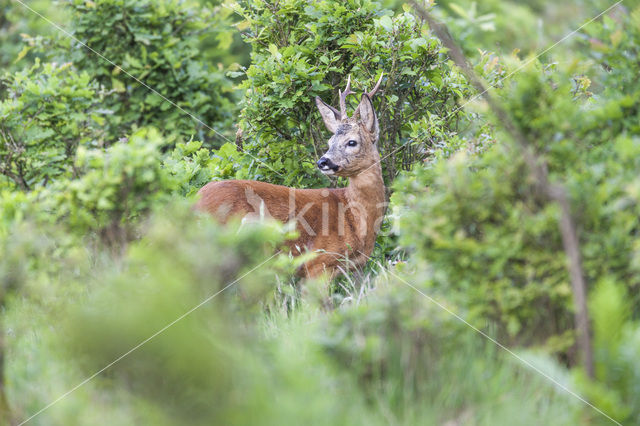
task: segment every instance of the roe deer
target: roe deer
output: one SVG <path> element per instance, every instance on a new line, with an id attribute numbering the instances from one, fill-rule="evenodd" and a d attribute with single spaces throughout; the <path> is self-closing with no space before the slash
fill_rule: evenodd
<path id="1" fill-rule="evenodd" d="M 351 267 L 364 264 L 373 250 L 376 238 L 386 207 L 385 190 L 377 145 L 379 134 L 379 124 L 371 99 L 378 89 L 382 80 L 382 74 L 373 90 L 364 94 L 352 117 L 348 117 L 346 111 L 346 97 L 353 93 L 350 88 L 350 76 L 344 92 L 339 91 L 340 111 L 324 103 L 319 97 L 314 98 L 326 127 L 334 135 L 328 140 L 329 149 L 316 164 L 324 175 L 346 177 L 350 180 L 347 188 L 298 189 L 256 181 L 242 180 L 213 181 L 207 184 L 198 192 L 199 198 L 195 208 L 210 213 L 225 223 L 232 215 L 265 215 L 283 222 L 296 219 L 299 238 L 286 243 L 294 255 L 299 255 L 304 249 L 317 251 L 318 255 L 304 265 L 298 273 L 309 278 L 320 276 L 326 269 L 332 279 L 340 270 L 339 263 L 347 258 Z"/>

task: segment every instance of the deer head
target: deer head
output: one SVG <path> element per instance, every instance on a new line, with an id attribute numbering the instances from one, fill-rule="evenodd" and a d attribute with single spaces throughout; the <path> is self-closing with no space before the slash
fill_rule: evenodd
<path id="1" fill-rule="evenodd" d="M 314 98 L 327 129 L 334 134 L 328 141 L 329 149 L 316 164 L 323 174 L 347 177 L 351 177 L 356 175 L 372 166 L 379 158 L 376 144 L 379 136 L 379 123 L 371 99 L 378 90 L 382 79 L 382 74 L 373 90 L 362 95 L 361 101 L 351 117 L 348 117 L 346 110 L 346 96 L 355 93 L 351 91 L 350 75 L 344 92 L 339 90 L 340 104 L 340 111 L 322 101 L 319 97 Z"/>

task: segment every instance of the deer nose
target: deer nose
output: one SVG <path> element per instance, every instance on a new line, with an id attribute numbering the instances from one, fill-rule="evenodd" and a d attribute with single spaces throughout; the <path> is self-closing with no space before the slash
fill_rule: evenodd
<path id="1" fill-rule="evenodd" d="M 323 169 L 329 168 L 329 162 L 325 157 L 321 157 L 317 162 L 317 164 L 318 168 L 322 170 Z"/>
<path id="2" fill-rule="evenodd" d="M 331 159 L 323 156 L 318 160 L 317 165 L 320 170 L 324 173 L 332 172 L 333 173 L 337 172 L 339 168 L 339 166 L 334 163 Z"/>

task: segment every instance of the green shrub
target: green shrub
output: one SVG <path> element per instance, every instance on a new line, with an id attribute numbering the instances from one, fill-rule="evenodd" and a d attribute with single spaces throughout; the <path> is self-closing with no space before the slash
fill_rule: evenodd
<path id="1" fill-rule="evenodd" d="M 526 2 L 494 0 L 479 1 L 475 0 L 445 0 L 438 3 L 438 7 L 434 8 L 434 13 L 441 16 L 454 36 L 468 56 L 475 57 L 485 51 L 496 52 L 502 55 L 516 54 L 535 55 L 544 52 L 543 58 L 556 58 L 560 61 L 568 55 L 576 53 L 581 37 L 569 37 L 559 44 L 554 45 L 559 39 L 573 31 L 613 4 L 602 0 L 571 0 L 560 3 L 551 3 L 545 0 L 534 0 Z M 624 4 L 629 7 L 630 3 L 625 0 Z M 553 49 L 545 50 L 553 44 Z"/>
<path id="2" fill-rule="evenodd" d="M 472 424 L 485 425 L 508 424 L 517 418 L 519 424 L 537 424 L 548 421 L 554 424 L 575 424 L 586 410 L 574 404 L 569 395 L 563 394 L 532 371 L 528 371 L 514 359 L 416 291 L 432 295 L 428 276 L 411 268 L 399 268 L 377 279 L 375 291 L 369 293 L 361 304 L 342 307 L 327 318 L 326 335 L 322 335 L 323 346 L 338 366 L 356 377 L 364 394 L 395 424 Z M 553 363 L 543 356 L 523 352 L 518 354 L 549 373 L 555 375 Z M 459 308 L 442 294 L 434 298 L 451 311 L 459 312 Z"/>
<path id="3" fill-rule="evenodd" d="M 376 419 L 365 411 L 363 398 L 356 392 L 348 375 L 336 373 L 307 334 L 308 328 L 296 330 L 284 341 L 264 334 L 261 326 L 264 315 L 262 305 L 273 293 L 273 276 L 279 264 L 288 262 L 286 257 L 270 258 L 285 236 L 282 227 L 273 225 L 221 226 L 206 217 L 199 218 L 183 203 L 160 209 L 151 222 L 142 240 L 131 245 L 119 268 L 108 265 L 105 271 L 79 261 L 69 263 L 83 272 L 79 278 L 71 278 L 71 269 L 64 270 L 55 286 L 67 288 L 67 298 L 56 301 L 59 319 L 46 328 L 45 335 L 28 346 L 31 333 L 19 333 L 8 340 L 18 355 L 11 358 L 10 372 L 22 371 L 28 377 L 35 373 L 49 377 L 44 387 L 16 386 L 9 397 L 17 411 L 33 412 L 85 375 L 93 373 L 168 325 L 165 330 L 113 365 L 108 371 L 68 396 L 62 403 L 42 413 L 38 420 L 43 422 L 107 424 L 118 418 L 165 425 L 178 424 L 295 424 L 301 421 L 311 424 L 372 422 Z M 24 364 L 22 354 L 31 350 L 44 369 L 38 372 Z M 327 388 L 334 389 L 326 399 L 316 397 Z M 100 397 L 105 391 L 113 396 L 104 400 Z M 13 307 L 22 306 L 23 300 L 16 300 Z M 47 352 L 48 360 L 38 358 Z M 72 367 L 57 371 L 64 364 Z"/>
<path id="4" fill-rule="evenodd" d="M 211 150 L 202 147 L 203 143 L 196 141 L 190 141 L 186 143 L 178 143 L 170 155 L 164 157 L 164 165 L 172 176 L 178 181 L 180 186 L 179 191 L 182 195 L 193 195 L 208 182 L 212 180 L 233 179 L 251 179 L 256 177 L 250 174 L 251 165 L 255 160 L 239 152 L 234 144 L 227 143 L 215 150 Z"/>
<path id="5" fill-rule="evenodd" d="M 470 319 L 480 326 L 488 325 L 487 320 L 501 325 L 501 331 L 524 340 L 563 333 L 570 325 L 571 317 L 568 310 L 572 297 L 557 222 L 559 209 L 541 202 L 532 189 L 532 182 L 523 163 L 512 159 L 503 148 L 495 147 L 478 160 L 460 153 L 448 162 L 442 162 L 432 169 L 416 169 L 411 176 L 398 180 L 396 200 L 407 210 L 400 218 L 401 244 L 412 251 L 416 262 L 425 262 L 425 266 L 433 271 L 433 283 L 439 294 L 446 294 L 456 303 L 462 304 L 469 313 Z"/>
<path id="6" fill-rule="evenodd" d="M 209 143 L 220 143 L 220 136 L 210 131 L 207 126 L 224 132 L 233 113 L 230 84 L 221 71 L 199 59 L 199 48 L 202 37 L 207 33 L 228 31 L 219 8 L 215 11 L 194 1 L 154 0 L 101 0 L 97 1 L 67 0 L 71 13 L 71 27 L 75 37 L 111 61 L 115 66 L 75 42 L 71 42 L 70 52 L 57 52 L 64 57 L 69 57 L 78 68 L 88 73 L 92 78 L 111 92 L 105 99 L 102 106 L 111 112 L 108 119 L 108 127 L 112 142 L 137 128 L 149 125 L 160 128 L 171 143 L 192 136 Z M 121 71 L 125 70 L 203 122 L 204 125 L 131 78 Z"/>
<path id="7" fill-rule="evenodd" d="M 575 367 L 577 356 L 574 348 L 572 295 L 560 233 L 558 207 L 538 194 L 529 171 L 506 135 L 501 134 L 502 142 L 478 157 L 461 154 L 427 167 L 417 167 L 396 184 L 395 202 L 406 209 L 400 221 L 401 243 L 412 252 L 412 262 L 428 276 L 433 294 L 444 294 L 461 308 L 474 324 L 494 331 L 503 341 L 541 345 Z M 551 180 L 561 182 L 568 190 L 579 237 L 583 270 L 590 293 L 600 301 L 596 284 L 608 280 L 622 285 L 630 306 L 628 321 L 615 322 L 602 301 L 591 305 L 595 332 L 596 381 L 579 387 L 601 402 L 605 410 L 621 422 L 637 415 L 626 407 L 635 401 L 635 370 L 627 366 L 614 341 L 619 332 L 629 333 L 630 342 L 625 351 L 633 347 L 635 325 L 640 300 L 638 296 L 638 218 L 640 214 L 640 183 L 637 176 L 640 140 L 636 135 L 638 110 L 633 102 L 640 92 L 637 82 L 638 64 L 610 51 L 605 61 L 616 70 L 606 74 L 594 73 L 594 97 L 576 96 L 575 67 L 544 67 L 537 65 L 522 71 L 499 92 L 506 109 L 519 129 L 532 143 L 532 147 L 545 163 Z M 633 12 L 616 26 L 611 25 L 600 37 L 615 45 L 619 25 L 628 30 L 624 36 L 640 39 Z M 615 372 L 618 367 L 629 377 L 629 383 Z"/>
<path id="8" fill-rule="evenodd" d="M 352 86 L 356 92 L 370 91 L 381 73 L 385 74 L 380 93 L 374 100 L 380 120 L 381 134 L 379 148 L 383 156 L 389 154 L 383 161 L 386 179 L 391 181 L 398 172 L 429 156 L 431 151 L 446 147 L 450 138 L 455 138 L 458 122 L 465 115 L 454 108 L 459 99 L 469 94 L 467 83 L 448 63 L 444 51 L 423 22 L 409 11 L 396 14 L 371 1 L 339 1 L 331 0 L 308 3 L 302 0 L 291 0 L 273 4 L 261 1 L 241 2 L 237 10 L 245 19 L 245 40 L 252 45 L 252 64 L 246 71 L 246 81 L 240 86 L 246 91 L 240 123 L 246 139 L 244 146 L 249 153 L 267 162 L 278 174 L 256 163 L 257 173 L 270 181 L 299 186 L 316 186 L 323 183 L 315 169 L 315 161 L 325 152 L 327 136 L 313 100 L 316 95 L 337 106 L 337 91 L 344 88 L 349 74 L 352 78 Z M 316 176 L 312 180 L 304 176 Z"/>
<path id="9" fill-rule="evenodd" d="M 640 371 L 638 367 L 636 355 L 640 349 L 640 323 L 632 318 L 632 303 L 625 285 L 614 281 L 610 278 L 603 278 L 595 287 L 590 296 L 589 305 L 593 322 L 595 381 L 590 380 L 580 371 L 575 372 L 576 379 L 585 395 L 597 406 L 622 423 L 634 424 L 640 420 L 640 392 L 638 388 L 640 381 Z"/>
<path id="10" fill-rule="evenodd" d="M 190 141 L 186 143 L 178 143 L 173 151 L 163 161 L 163 165 L 180 185 L 179 191 L 181 195 L 192 195 L 207 183 L 212 180 L 213 173 L 210 167 L 213 160 L 211 153 L 208 149 L 202 147 L 202 143 L 197 141 Z"/>
<path id="11" fill-rule="evenodd" d="M 0 173 L 10 181 L 13 186 L 25 191 L 44 186 L 57 179 L 77 177 L 79 172 L 74 168 L 75 154 L 79 146 L 91 146 L 99 143 L 100 127 L 105 117 L 98 113 L 98 106 L 102 99 L 96 85 L 86 72 L 79 73 L 69 64 L 58 65 L 51 63 L 41 64 L 37 61 L 33 67 L 7 76 L 3 82 L 7 87 L 7 95 L 0 103 Z"/>
<path id="12" fill-rule="evenodd" d="M 33 62 L 34 57 L 41 56 L 30 44 L 25 44 L 24 41 L 33 37 L 44 37 L 49 36 L 57 31 L 54 27 L 19 3 L 12 0 L 0 0 L 0 70 L 12 72 L 24 67 L 25 63 Z M 50 0 L 32 0 L 25 4 L 55 22 L 66 22 L 67 15 L 66 10 Z M 0 98 L 2 95 L 2 89 L 0 85 Z"/>
<path id="13" fill-rule="evenodd" d="M 71 230 L 81 235 L 91 231 L 97 231 L 109 243 L 124 242 L 132 237 L 131 233 L 135 228 L 136 221 L 158 201 L 166 198 L 175 188 L 176 182 L 162 166 L 162 159 L 160 148 L 164 142 L 158 132 L 152 129 L 141 129 L 132 135 L 128 141 L 116 144 L 103 151 L 99 150 L 82 150 L 78 155 L 77 167 L 82 170 L 82 178 L 70 181 L 59 181 L 48 191 L 43 194 L 44 202 L 52 206 L 54 214 L 65 222 Z"/>
<path id="14" fill-rule="evenodd" d="M 638 118 L 640 114 L 637 105 L 640 94 L 640 83 L 637 79 L 639 54 L 636 47 L 640 39 L 640 4 L 635 3 L 625 3 L 626 7 L 634 7 L 628 13 L 615 19 L 607 16 L 585 28 L 586 36 L 583 42 L 584 54 L 592 66 L 584 73 L 589 76 L 592 83 L 594 95 L 599 101 L 600 108 L 595 112 L 584 133 L 602 134 L 600 139 L 604 142 L 622 133 L 637 134 L 640 130 Z"/>

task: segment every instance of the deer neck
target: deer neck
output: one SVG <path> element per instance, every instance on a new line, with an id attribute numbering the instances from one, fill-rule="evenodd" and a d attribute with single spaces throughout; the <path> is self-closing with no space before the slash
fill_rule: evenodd
<path id="1" fill-rule="evenodd" d="M 349 183 L 346 189 L 346 197 L 350 206 L 356 206 L 356 211 L 361 211 L 366 214 L 363 221 L 355 221 L 362 224 L 359 228 L 359 234 L 364 237 L 375 240 L 375 235 L 378 230 L 373 228 L 380 225 L 381 221 L 380 219 L 384 214 L 386 205 L 385 200 L 385 189 L 379 155 L 376 153 L 375 163 L 360 173 L 354 176 L 349 178 Z"/>

